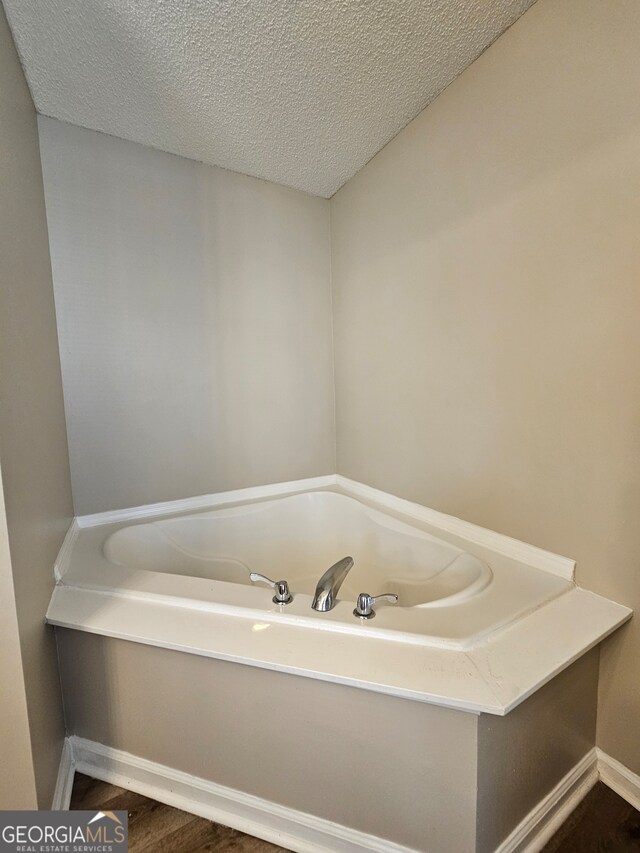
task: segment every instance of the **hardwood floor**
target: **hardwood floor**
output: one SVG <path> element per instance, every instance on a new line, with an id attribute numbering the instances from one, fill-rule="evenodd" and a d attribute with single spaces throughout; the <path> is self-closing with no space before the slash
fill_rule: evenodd
<path id="1" fill-rule="evenodd" d="M 128 810 L 129 814 L 129 853 L 208 853 L 215 851 L 234 853 L 278 853 L 284 849 L 267 842 L 149 799 L 134 792 L 75 773 L 70 809 Z"/>
<path id="2" fill-rule="evenodd" d="M 598 782 L 540 853 L 629 853 L 629 851 L 640 851 L 640 813 L 605 785 Z"/>
<path id="3" fill-rule="evenodd" d="M 110 810 L 126 809 L 129 813 L 129 853 L 208 853 L 215 851 L 238 853 L 282 853 L 283 848 L 157 802 L 131 791 L 98 781 L 77 773 L 74 780 L 71 809 Z M 640 851 L 640 813 L 602 783 L 598 783 L 543 849 L 542 853 L 631 853 Z"/>

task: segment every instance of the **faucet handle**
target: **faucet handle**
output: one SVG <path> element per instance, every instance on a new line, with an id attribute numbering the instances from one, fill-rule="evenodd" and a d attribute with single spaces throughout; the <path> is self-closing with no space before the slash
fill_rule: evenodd
<path id="1" fill-rule="evenodd" d="M 286 605 L 293 600 L 287 581 L 285 580 L 274 581 L 259 573 L 250 572 L 250 580 L 253 582 L 261 582 L 266 584 L 274 590 L 275 594 L 272 599 L 273 603 Z"/>
<path id="2" fill-rule="evenodd" d="M 373 609 L 373 605 L 380 601 L 385 600 L 395 604 L 398 600 L 398 594 L 383 594 L 376 596 L 372 596 L 364 591 L 357 596 L 356 607 L 353 611 L 353 615 L 362 619 L 372 619 L 376 615 Z"/>

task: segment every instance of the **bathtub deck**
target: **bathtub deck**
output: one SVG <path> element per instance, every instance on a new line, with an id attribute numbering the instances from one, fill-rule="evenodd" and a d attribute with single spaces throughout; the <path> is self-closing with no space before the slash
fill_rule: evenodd
<path id="1" fill-rule="evenodd" d="M 46 621 L 57 626 L 311 678 L 460 710 L 504 716 L 630 618 L 631 610 L 576 586 L 523 619 L 500 630 L 468 650 L 431 647 L 365 636 L 349 636 L 333 631 L 308 629 L 261 618 L 245 618 L 155 599 L 145 600 L 127 595 L 58 585 L 54 590 Z"/>

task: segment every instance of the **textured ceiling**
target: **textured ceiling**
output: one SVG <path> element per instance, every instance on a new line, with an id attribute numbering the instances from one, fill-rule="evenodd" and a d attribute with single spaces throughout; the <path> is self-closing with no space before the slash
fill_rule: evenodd
<path id="1" fill-rule="evenodd" d="M 531 0 L 45 0 L 3 0 L 38 112 L 194 159 L 329 197 L 535 1 Z"/>

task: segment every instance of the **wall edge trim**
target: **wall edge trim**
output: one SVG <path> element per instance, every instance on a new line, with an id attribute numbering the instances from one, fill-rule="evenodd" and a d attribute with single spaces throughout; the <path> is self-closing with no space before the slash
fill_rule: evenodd
<path id="1" fill-rule="evenodd" d="M 79 516 L 75 519 L 80 529 L 113 523 L 120 523 L 170 514 L 212 509 L 221 505 L 287 495 L 309 490 L 336 486 L 336 474 L 330 474 L 321 476 L 280 483 L 250 487 L 169 501 Z"/>
<path id="2" fill-rule="evenodd" d="M 62 810 L 68 810 L 70 805 L 75 771 L 75 761 L 72 746 L 70 739 L 66 737 L 63 743 L 58 773 L 51 806 L 51 809 L 55 811 Z"/>
<path id="3" fill-rule="evenodd" d="M 599 779 L 599 772 L 597 751 L 594 746 L 525 817 L 496 849 L 495 853 L 538 853 Z"/>
<path id="4" fill-rule="evenodd" d="M 640 811 L 640 777 L 620 762 L 610 756 L 601 749 L 596 748 L 598 769 L 601 781 L 609 787 L 636 809 Z"/>
<path id="5" fill-rule="evenodd" d="M 468 541 L 526 564 L 574 582 L 576 564 L 574 560 L 551 552 L 522 541 L 399 497 L 342 476 L 337 474 L 336 478 L 338 487 L 351 496 L 359 497 L 411 517 Z"/>
<path id="6" fill-rule="evenodd" d="M 415 850 L 252 795 L 215 783 L 103 744 L 73 735 L 69 738 L 75 769 L 100 780 L 133 790 L 145 796 L 274 843 L 279 844 L 299 853 L 325 853 L 330 850 L 334 853 L 418 853 Z"/>
<path id="7" fill-rule="evenodd" d="M 59 583 L 69 567 L 69 562 L 73 548 L 80 531 L 80 527 L 77 518 L 74 517 L 66 533 L 59 552 L 54 563 L 54 576 L 56 584 Z"/>

